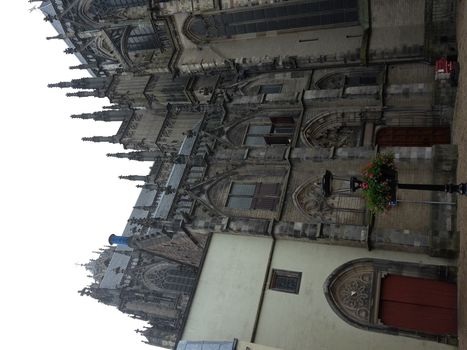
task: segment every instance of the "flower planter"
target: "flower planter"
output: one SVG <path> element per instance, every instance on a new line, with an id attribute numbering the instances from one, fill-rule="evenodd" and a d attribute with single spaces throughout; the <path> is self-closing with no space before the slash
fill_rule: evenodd
<path id="1" fill-rule="evenodd" d="M 362 189 L 363 195 L 367 201 L 367 207 L 373 214 L 380 213 L 396 205 L 397 203 L 396 197 L 397 189 L 397 172 L 394 165 L 394 156 L 391 154 L 379 154 L 363 169 L 363 181 L 359 180 L 354 181 L 354 187 Z"/>

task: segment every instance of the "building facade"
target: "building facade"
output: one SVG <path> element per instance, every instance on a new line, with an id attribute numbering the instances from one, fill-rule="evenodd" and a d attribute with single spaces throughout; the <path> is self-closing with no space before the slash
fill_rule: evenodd
<path id="1" fill-rule="evenodd" d="M 103 249 L 98 257 L 87 265 L 95 281 L 81 292 L 150 323 L 142 332 L 150 344 L 173 348 L 179 340 L 228 340 L 235 339 L 285 349 L 300 349 L 322 337 L 319 349 L 341 347 L 356 336 L 355 348 L 382 341 L 391 349 L 402 346 L 439 348 L 456 343 L 455 305 L 455 259 L 458 249 L 458 231 L 456 227 L 456 197 L 450 193 L 398 190 L 398 205 L 382 214 L 371 215 L 361 195 L 348 191 L 348 178 L 360 176 L 362 167 L 378 153 L 394 152 L 400 182 L 441 184 L 455 182 L 457 147 L 450 142 L 455 86 L 448 80 L 435 80 L 433 61 L 439 56 L 455 57 L 455 1 L 420 0 L 206 1 L 86 0 L 49 0 L 39 6 L 67 46 L 66 53 L 75 54 L 83 64 L 71 68 L 82 69 L 92 76 L 49 85 L 53 87 L 77 89 L 68 96 L 109 98 L 112 105 L 101 111 L 71 117 L 121 123 L 116 135 L 87 137 L 84 141 L 120 143 L 127 152 L 108 155 L 153 163 L 149 174 L 121 176 L 140 182 L 141 194 L 120 237 L 112 236 L 109 243 L 119 245 Z M 433 298 L 421 307 L 414 304 L 415 318 L 409 325 L 394 317 L 404 302 L 390 293 L 407 284 L 418 290 L 441 289 L 446 305 L 433 305 Z M 446 309 L 446 330 L 420 323 L 425 312 L 440 317 L 441 309 Z M 330 196 L 322 195 L 322 179 L 327 170 L 334 174 Z M 336 329 L 343 337 L 327 336 L 325 330 Z M 226 288 L 225 297 L 212 298 Z M 294 325 L 287 328 L 286 319 Z"/>

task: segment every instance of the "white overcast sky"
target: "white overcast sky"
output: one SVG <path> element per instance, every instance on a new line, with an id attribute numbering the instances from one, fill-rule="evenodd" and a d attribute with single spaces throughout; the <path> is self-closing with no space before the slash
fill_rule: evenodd
<path id="1" fill-rule="evenodd" d="M 69 70 L 68 67 L 79 63 L 74 56 L 64 54 L 65 43 L 59 40 L 45 40 L 46 36 L 56 35 L 50 23 L 44 22 L 41 11 L 28 12 L 33 5 L 24 0 L 15 0 L 2 3 L 2 18 L 0 22 L 3 48 L 0 56 L 1 82 L 2 134 L 0 138 L 1 166 L 0 178 L 1 234 L 2 251 L 1 255 L 2 277 L 0 292 L 0 309 L 1 325 L 0 349 L 157 349 L 141 342 L 144 338 L 133 331 L 144 326 L 143 322 L 132 319 L 114 308 L 102 304 L 91 298 L 78 296 L 77 291 L 90 283 L 85 270 L 77 264 L 86 262 L 94 256 L 92 252 L 105 245 L 110 233 L 121 233 L 138 194 L 135 183 L 118 179 L 118 174 L 147 174 L 150 164 L 122 159 L 107 158 L 105 153 L 121 151 L 121 146 L 81 142 L 82 136 L 111 135 L 117 131 L 119 124 L 71 119 L 70 114 L 95 111 L 108 104 L 108 100 L 88 98 L 66 98 L 64 89 L 48 89 L 46 84 L 81 77 L 87 72 Z"/>

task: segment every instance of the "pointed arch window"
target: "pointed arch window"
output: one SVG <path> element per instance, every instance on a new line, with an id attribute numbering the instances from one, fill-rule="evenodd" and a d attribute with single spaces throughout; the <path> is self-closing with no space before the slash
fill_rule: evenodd
<path id="1" fill-rule="evenodd" d="M 197 42 L 222 38 L 227 39 L 235 35 L 261 32 L 293 29 L 305 27 L 346 25 L 358 23 L 358 0 L 325 0 L 311 1 L 307 0 L 290 3 L 281 3 L 276 5 L 258 6 L 251 9 L 224 12 L 208 15 L 202 15 L 190 16 L 184 24 L 184 31 L 190 40 Z"/>
<path id="2" fill-rule="evenodd" d="M 163 262 L 154 265 L 147 268 L 143 275 L 143 280 L 147 287 L 153 290 L 164 291 L 169 291 L 183 293 L 190 293 L 195 283 L 196 277 L 196 271 L 192 268 L 181 265 L 176 265 L 172 263 Z"/>

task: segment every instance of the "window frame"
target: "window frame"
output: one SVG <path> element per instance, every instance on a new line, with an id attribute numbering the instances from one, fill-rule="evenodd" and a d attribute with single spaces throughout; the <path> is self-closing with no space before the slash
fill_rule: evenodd
<path id="1" fill-rule="evenodd" d="M 152 24 L 145 23 L 140 25 L 133 27 L 129 33 L 126 44 L 127 51 L 133 53 L 143 51 L 151 51 L 156 50 L 160 48 L 160 43 L 158 43 L 157 36 L 156 32 Z"/>
<path id="2" fill-rule="evenodd" d="M 284 86 L 284 84 L 282 83 L 273 83 L 269 84 L 263 84 L 259 85 L 258 92 L 258 94 L 278 94 L 282 93 Z M 270 90 L 272 91 L 267 91 Z"/>
<path id="3" fill-rule="evenodd" d="M 296 128 L 295 118 L 291 116 L 283 116 L 279 117 L 269 117 L 270 123 L 263 122 L 253 123 L 249 123 L 243 138 L 243 145 L 250 147 L 261 147 L 275 145 L 290 145 L 294 139 Z M 269 133 L 251 132 L 251 129 L 255 127 L 269 127 Z M 248 144 L 249 137 L 251 141 L 254 138 L 261 138 L 265 143 L 254 143 Z M 285 132 L 283 130 L 285 129 L 290 129 Z"/>
<path id="4" fill-rule="evenodd" d="M 271 274 L 269 285 L 269 289 L 271 290 L 288 293 L 293 294 L 299 294 L 302 276 L 302 272 L 293 271 L 278 269 L 272 269 Z M 285 288 L 277 285 L 278 278 L 295 279 L 295 288 Z"/>
<path id="5" fill-rule="evenodd" d="M 262 210 L 275 211 L 280 201 L 281 195 L 281 183 L 249 182 L 233 181 L 230 184 L 226 201 L 224 206 L 229 209 L 244 210 Z M 254 185 L 253 191 L 249 194 L 232 193 L 233 189 L 236 184 L 243 185 Z M 250 199 L 249 207 L 230 206 L 231 198 L 245 198 Z"/>

